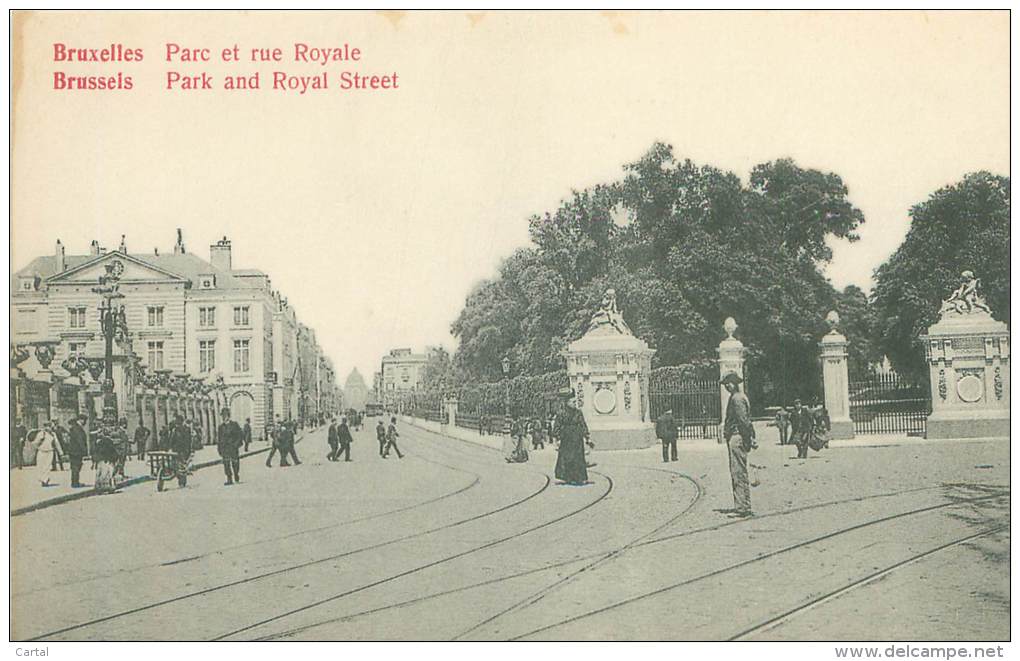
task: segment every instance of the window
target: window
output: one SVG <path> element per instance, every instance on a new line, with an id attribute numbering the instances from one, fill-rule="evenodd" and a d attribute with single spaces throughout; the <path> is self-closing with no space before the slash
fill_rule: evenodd
<path id="1" fill-rule="evenodd" d="M 86 308 L 82 306 L 72 307 L 68 308 L 69 323 L 69 327 L 73 329 L 81 329 L 85 328 L 86 322 Z"/>
<path id="2" fill-rule="evenodd" d="M 199 342 L 200 372 L 204 373 L 214 370 L 216 365 L 215 356 L 215 340 L 204 340 Z"/>
<path id="3" fill-rule="evenodd" d="M 147 343 L 147 361 L 149 370 L 159 370 L 164 368 L 164 342 L 160 341 L 151 341 Z"/>
<path id="4" fill-rule="evenodd" d="M 148 306 L 148 327 L 162 327 L 164 324 L 164 308 L 161 306 Z"/>
<path id="5" fill-rule="evenodd" d="M 216 325 L 216 307 L 199 307 L 199 326 L 205 328 L 214 328 Z"/>
<path id="6" fill-rule="evenodd" d="M 234 372 L 239 373 L 248 372 L 250 369 L 250 348 L 249 350 L 250 341 L 246 339 L 244 340 L 234 340 L 233 344 L 234 350 Z"/>
<path id="7" fill-rule="evenodd" d="M 239 306 L 233 308 L 234 322 L 234 327 L 247 327 L 250 325 L 249 306 Z"/>
<path id="8" fill-rule="evenodd" d="M 86 346 L 87 346 L 85 342 L 68 342 L 68 355 L 76 355 L 83 356 L 86 351 Z"/>

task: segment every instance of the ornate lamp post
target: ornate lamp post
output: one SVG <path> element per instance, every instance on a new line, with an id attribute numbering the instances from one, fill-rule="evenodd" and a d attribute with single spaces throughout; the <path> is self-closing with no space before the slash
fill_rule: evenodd
<path id="1" fill-rule="evenodd" d="M 510 414 L 510 384 L 509 380 L 510 366 L 511 364 L 508 356 L 504 356 L 501 362 L 504 377 L 505 387 L 505 395 L 504 426 L 508 429 Z"/>
<path id="2" fill-rule="evenodd" d="M 125 313 L 122 307 L 114 307 L 114 300 L 125 296 L 119 292 L 119 280 L 124 268 L 121 262 L 115 260 L 105 265 L 106 274 L 99 277 L 99 286 L 92 288 L 93 292 L 98 294 L 104 299 L 99 309 L 101 330 L 105 340 L 104 369 L 105 374 L 102 384 L 103 406 L 103 424 L 111 426 L 116 426 L 118 419 L 117 401 L 114 391 L 113 368 L 113 343 L 115 339 L 119 342 L 127 339 L 128 333 Z"/>

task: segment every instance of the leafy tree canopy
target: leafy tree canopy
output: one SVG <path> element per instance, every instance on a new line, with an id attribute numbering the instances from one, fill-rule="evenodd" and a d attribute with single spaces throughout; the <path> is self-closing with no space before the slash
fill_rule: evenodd
<path id="1" fill-rule="evenodd" d="M 516 374 L 542 374 L 562 368 L 561 350 L 582 335 L 606 288 L 615 287 L 620 307 L 633 331 L 657 350 L 655 365 L 696 363 L 714 358 L 725 317 L 734 316 L 740 325 L 738 333 L 749 350 L 749 383 L 764 399 L 785 401 L 794 396 L 810 397 L 820 393 L 817 341 L 825 329 L 824 318 L 830 309 L 839 308 L 852 343 L 872 325 L 861 291 L 836 292 L 820 270 L 832 257 L 827 241 L 833 238 L 854 241 L 864 215 L 849 201 L 847 189 L 838 175 L 799 167 L 788 158 L 755 166 L 747 186 L 733 173 L 675 158 L 670 146 L 656 143 L 640 160 L 625 167 L 622 179 L 574 193 L 554 211 L 532 217 L 528 226 L 535 247 L 519 250 L 503 263 L 496 278 L 483 282 L 470 294 L 451 331 L 461 341 L 453 361 L 463 377 L 480 381 L 498 380 L 502 356 L 509 355 Z M 872 357 L 862 341 L 861 356 Z"/>
<path id="2" fill-rule="evenodd" d="M 910 210 L 911 226 L 904 241 L 888 261 L 876 270 L 873 296 L 874 314 L 878 324 L 879 349 L 887 355 L 898 372 L 919 375 L 925 370 L 923 350 L 917 338 L 938 320 L 940 303 L 956 288 L 963 270 L 971 270 L 981 280 L 983 292 L 995 318 L 1008 323 L 1010 318 L 1009 283 L 1009 236 L 1010 179 L 986 172 L 968 174 L 958 183 L 941 189 Z"/>

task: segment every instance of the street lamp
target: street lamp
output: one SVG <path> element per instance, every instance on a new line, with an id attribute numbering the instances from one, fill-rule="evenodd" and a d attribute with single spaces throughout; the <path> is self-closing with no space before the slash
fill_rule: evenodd
<path id="1" fill-rule="evenodd" d="M 501 362 L 505 384 L 505 407 L 504 418 L 505 420 L 504 427 L 508 429 L 510 414 L 510 393 L 509 386 L 510 360 L 508 356 L 504 356 Z"/>
<path id="2" fill-rule="evenodd" d="M 99 309 L 101 330 L 105 341 L 104 366 L 105 377 L 102 383 L 103 403 L 103 420 L 105 425 L 114 426 L 118 423 L 117 401 L 114 392 L 113 369 L 113 340 L 122 341 L 127 338 L 128 333 L 125 313 L 123 307 L 115 308 L 113 304 L 114 299 L 125 297 L 119 291 L 119 281 L 124 268 L 121 262 L 115 260 L 105 264 L 106 274 L 98 278 L 99 286 L 91 289 L 104 299 Z"/>

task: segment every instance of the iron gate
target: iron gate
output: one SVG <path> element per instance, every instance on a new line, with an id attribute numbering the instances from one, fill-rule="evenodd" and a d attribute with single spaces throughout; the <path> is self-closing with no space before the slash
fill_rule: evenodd
<path id="1" fill-rule="evenodd" d="M 673 415 L 680 427 L 680 437 L 689 439 L 706 438 L 716 438 L 719 432 L 721 399 L 719 382 L 715 379 L 684 379 L 680 380 L 666 379 L 659 380 L 653 378 L 649 391 L 650 416 L 653 421 L 667 410 L 672 410 Z"/>
<path id="2" fill-rule="evenodd" d="M 924 436 L 926 431 L 926 420 L 931 411 L 930 387 L 927 381 L 909 382 L 893 373 L 875 375 L 864 381 L 851 382 L 849 390 L 850 402 L 850 416 L 853 421 L 855 434 L 884 434 L 905 433 L 912 436 Z"/>

